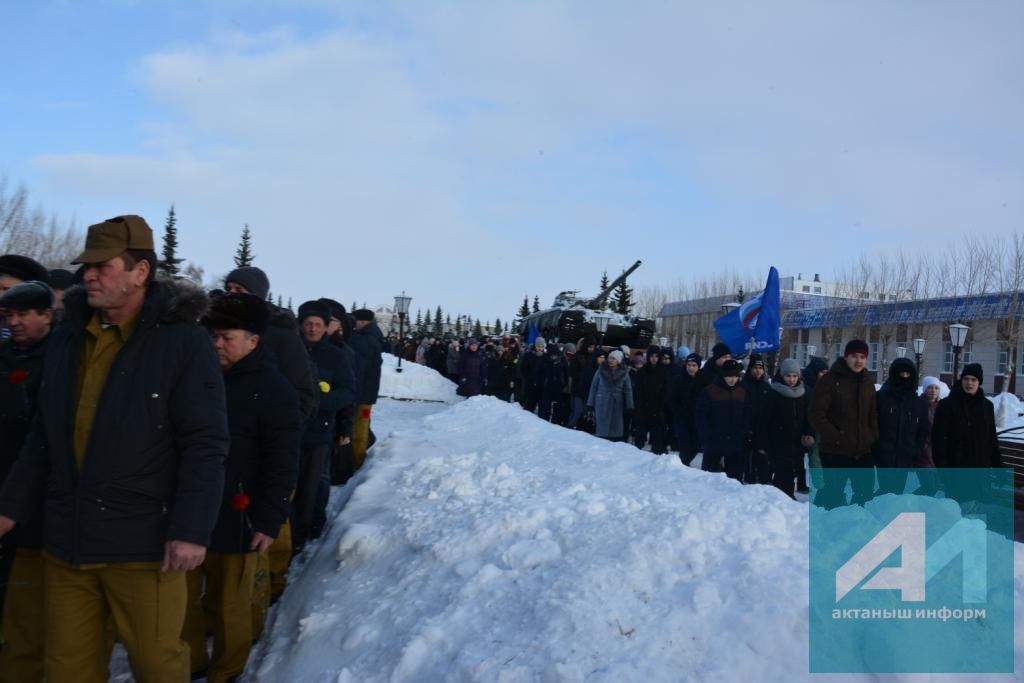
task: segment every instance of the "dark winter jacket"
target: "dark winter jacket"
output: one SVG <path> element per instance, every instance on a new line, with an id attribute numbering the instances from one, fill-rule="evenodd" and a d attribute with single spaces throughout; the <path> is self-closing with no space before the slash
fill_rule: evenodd
<path id="1" fill-rule="evenodd" d="M 730 388 L 720 376 L 700 393 L 696 407 L 696 422 L 702 451 L 713 453 L 740 453 L 747 447 L 751 421 L 745 391 L 740 383 Z"/>
<path id="2" fill-rule="evenodd" d="M 303 342 L 316 370 L 316 376 L 319 392 L 319 403 L 317 412 L 306 421 L 302 441 L 302 448 L 310 448 L 331 443 L 335 432 L 336 413 L 347 406 L 355 405 L 357 390 L 354 369 L 354 357 L 350 352 L 340 348 L 325 335 L 318 343 Z"/>
<path id="3" fill-rule="evenodd" d="M 75 463 L 72 427 L 76 407 L 75 382 L 81 360 L 86 325 L 93 315 L 83 288 L 70 288 L 65 295 L 66 319 L 50 336 L 33 431 L 0 496 L 0 513 L 18 520 L 27 519 L 45 490 L 44 549 L 68 563 L 162 561 L 165 542 L 172 539 L 208 546 L 223 492 L 224 462 L 229 444 L 223 376 L 207 333 L 196 322 L 207 309 L 205 293 L 192 285 L 177 281 L 150 285 L 136 328 L 116 355 L 103 389 L 80 473 Z"/>
<path id="4" fill-rule="evenodd" d="M 356 403 L 360 405 L 372 405 L 376 403 L 379 391 L 381 377 L 382 357 L 384 350 L 384 339 L 379 327 L 376 323 L 371 322 L 360 329 L 353 330 L 349 344 L 355 353 L 355 367 L 356 383 L 359 392 Z"/>
<path id="5" fill-rule="evenodd" d="M 664 416 L 665 406 L 667 372 L 659 364 L 653 365 L 649 363 L 635 373 L 632 378 L 635 382 L 636 408 L 637 415 L 647 420 L 658 420 Z"/>
<path id="6" fill-rule="evenodd" d="M 488 358 L 486 365 L 486 373 L 488 393 L 504 398 L 510 396 L 517 367 L 516 361 L 517 357 L 513 352 L 507 350 Z"/>
<path id="7" fill-rule="evenodd" d="M 768 430 L 768 414 L 767 405 L 772 385 L 768 382 L 766 374 L 761 380 L 757 380 L 751 375 L 749 367 L 741 383 L 745 391 L 751 423 L 752 442 L 756 448 L 766 450 L 765 444 L 755 437 L 759 434 L 766 434 Z"/>
<path id="8" fill-rule="evenodd" d="M 696 404 L 699 393 L 695 392 L 696 382 L 695 376 L 690 376 L 684 368 L 676 377 L 669 390 L 669 398 L 672 414 L 681 418 L 688 434 L 696 434 Z"/>
<path id="9" fill-rule="evenodd" d="M 790 462 L 801 461 L 805 450 L 801 440 L 803 436 L 813 436 L 813 429 L 808 419 L 808 402 L 804 385 L 800 383 L 794 388 L 781 383 L 771 383 L 764 410 L 767 418 L 760 423 L 762 431 L 755 431 L 755 440 L 759 448 L 765 449 L 772 459 L 784 460 L 788 458 Z"/>
<path id="10" fill-rule="evenodd" d="M 297 481 L 299 448 L 302 425 L 297 396 L 285 378 L 275 367 L 267 352 L 260 346 L 224 374 L 231 445 L 225 465 L 224 492 L 219 514 L 210 545 L 211 550 L 227 553 L 247 553 L 254 532 L 276 537 L 289 512 L 289 497 Z M 240 493 L 247 496 L 250 504 L 240 512 L 233 504 Z"/>
<path id="11" fill-rule="evenodd" d="M 875 464 L 880 467 L 910 468 L 914 466 L 922 450 L 925 446 L 930 428 L 927 400 L 917 394 L 917 369 L 909 359 L 896 359 L 890 367 L 889 378 L 876 395 L 878 418 L 879 439 L 875 452 Z M 911 372 L 910 378 L 902 383 L 898 375 L 901 370 Z"/>
<path id="12" fill-rule="evenodd" d="M 427 366 L 434 370 L 443 376 L 447 371 L 447 353 L 445 349 L 445 345 L 439 341 L 435 341 L 431 347 L 427 354 Z"/>
<path id="13" fill-rule="evenodd" d="M 457 374 L 459 382 L 458 394 L 468 397 L 476 396 L 482 393 L 484 381 L 484 370 L 482 354 L 478 346 L 477 351 L 471 351 L 468 345 L 460 350 Z"/>
<path id="14" fill-rule="evenodd" d="M 571 395 L 575 398 L 579 398 L 584 401 L 589 397 L 590 382 L 593 376 L 593 371 L 590 366 L 594 364 L 592 355 L 587 353 L 584 349 L 580 349 L 572 357 L 569 362 L 569 376 L 571 384 Z"/>
<path id="15" fill-rule="evenodd" d="M 10 338 L 0 343 L 0 486 L 1 488 L 29 434 L 36 409 L 36 401 L 42 378 L 43 360 L 48 338 L 26 348 L 18 348 Z M 32 516 L 33 521 L 17 527 L 4 541 L 5 545 L 16 547 L 39 549 L 42 544 L 42 496 Z"/>
<path id="16" fill-rule="evenodd" d="M 519 364 L 519 373 L 525 391 L 532 395 L 536 394 L 537 388 L 535 381 L 536 375 L 536 368 L 544 354 L 537 354 L 533 348 L 529 348 L 524 352 Z M 537 394 L 538 399 L 540 394 Z"/>
<path id="17" fill-rule="evenodd" d="M 312 367 L 298 332 L 297 322 L 291 312 L 268 303 L 268 309 L 270 313 L 268 329 L 260 337 L 260 344 L 268 350 L 278 369 L 282 373 L 297 392 L 301 412 L 304 419 L 311 417 L 318 407 L 318 392 Z"/>
<path id="18" fill-rule="evenodd" d="M 569 375 L 567 363 L 564 357 L 560 356 L 545 355 L 537 364 L 535 370 L 534 383 L 539 395 L 546 400 L 559 400 L 565 392 L 569 385 Z"/>
<path id="19" fill-rule="evenodd" d="M 872 452 L 878 440 L 878 428 L 876 394 L 871 376 L 865 370 L 855 374 L 849 368 L 844 359 L 838 359 L 827 373 L 817 382 L 810 408 L 810 422 L 820 436 L 819 450 L 824 453 L 840 455 L 850 458 L 862 458 Z"/>
<path id="20" fill-rule="evenodd" d="M 1002 467 L 1003 463 L 995 426 L 994 408 L 980 387 L 975 395 L 968 395 L 958 383 L 948 397 L 940 401 L 936 410 L 932 436 L 933 459 L 937 468 L 977 468 Z"/>
<path id="21" fill-rule="evenodd" d="M 594 411 L 597 437 L 614 438 L 624 436 L 624 413 L 634 409 L 633 394 L 628 371 L 621 365 L 613 369 L 604 363 L 594 375 L 586 405 Z"/>

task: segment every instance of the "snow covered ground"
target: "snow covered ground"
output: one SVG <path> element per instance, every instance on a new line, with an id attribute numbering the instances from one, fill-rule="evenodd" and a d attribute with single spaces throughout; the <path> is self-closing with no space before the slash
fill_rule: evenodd
<path id="1" fill-rule="evenodd" d="M 401 372 L 397 370 L 398 358 L 390 354 L 383 354 L 383 360 L 379 396 L 386 398 L 394 398 L 451 403 L 457 400 L 456 385 L 433 370 L 419 364 L 402 361 Z"/>
<path id="2" fill-rule="evenodd" d="M 251 681 L 407 682 L 418 681 L 574 682 L 579 681 L 777 681 L 830 679 L 808 674 L 808 509 L 770 487 L 748 486 L 682 466 L 675 456 L 659 456 L 546 424 L 515 406 L 480 396 L 453 406 L 381 400 L 373 418 L 380 440 L 365 468 L 332 499 L 332 510 L 340 510 L 322 540 L 295 567 L 290 588 L 271 615 L 271 633 L 254 652 L 246 677 Z M 1024 546 L 1017 543 L 1014 600 L 1024 604 Z M 1016 670 L 1024 671 L 1024 611 L 1017 610 Z M 885 680 L 951 680 L 951 676 L 891 676 Z M 956 680 L 1010 680 L 1008 676 L 956 677 Z M 878 676 L 841 676 L 842 680 L 868 681 Z"/>

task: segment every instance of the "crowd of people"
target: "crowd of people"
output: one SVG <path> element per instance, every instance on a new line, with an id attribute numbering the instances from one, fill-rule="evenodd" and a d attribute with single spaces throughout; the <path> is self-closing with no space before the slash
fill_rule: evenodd
<path id="1" fill-rule="evenodd" d="M 770 380 L 763 357 L 753 354 L 742 363 L 721 343 L 707 361 L 684 348 L 603 348 L 592 337 L 561 345 L 538 337 L 523 349 L 515 337 L 405 340 L 383 336 L 370 310 L 348 311 L 333 298 L 303 302 L 296 316 L 266 301 L 271 283 L 263 270 L 249 265 L 230 272 L 222 290 L 206 292 L 186 279 L 157 279 L 152 229 L 139 216 L 121 216 L 90 226 L 76 272 L 49 271 L 25 255 L 0 255 L 0 604 L 0 682 L 106 682 L 114 643 L 122 643 L 137 681 L 231 680 L 242 672 L 271 602 L 283 593 L 289 561 L 324 530 L 329 493 L 362 466 L 374 439 L 371 423 L 385 350 L 431 367 L 456 383 L 462 396 L 485 394 L 520 405 L 543 420 L 663 454 L 675 451 L 682 462 L 750 484 L 772 484 L 790 496 L 808 491 L 807 472 L 819 477 L 815 505 L 844 506 L 849 483 L 854 503 L 907 488 L 907 468 L 919 468 L 922 493 L 937 491 L 944 468 L 1002 467 L 992 405 L 984 398 L 982 366 L 968 363 L 948 398 L 940 400 L 940 382 L 928 376 L 919 385 L 916 366 L 908 360 L 895 360 L 880 391 L 866 368 L 868 345 L 855 339 L 832 365 L 813 357 L 805 368 L 787 358 Z"/>
<path id="2" fill-rule="evenodd" d="M 290 560 L 324 529 L 330 486 L 344 483 L 363 463 L 373 439 L 370 416 L 378 394 L 384 338 L 370 310 L 350 311 L 330 297 L 304 302 L 296 315 L 267 302 L 271 282 L 256 266 L 239 267 L 226 277 L 223 289 L 206 292 L 187 279 L 157 278 L 152 230 L 140 216 L 120 216 L 89 227 L 77 272 L 48 270 L 23 254 L 0 255 L 0 556 L 0 682 L 107 682 L 113 647 L 122 642 L 136 681 L 229 681 L 241 674 L 270 604 L 282 594 Z"/>
<path id="3" fill-rule="evenodd" d="M 708 361 L 685 348 L 651 347 L 646 350 L 601 347 L 593 337 L 559 345 L 538 337 L 524 350 L 516 337 L 402 340 L 387 338 L 390 352 L 431 367 L 455 382 L 462 396 L 491 395 L 505 401 L 515 401 L 544 420 L 614 441 L 629 441 L 658 455 L 676 451 L 683 464 L 692 465 L 700 454 L 700 468 L 750 484 L 774 485 L 790 497 L 809 493 L 808 470 L 818 478 L 814 503 L 829 508 L 848 503 L 845 492 L 848 482 L 854 492 L 849 502 L 861 504 L 879 494 L 905 492 L 910 469 L 917 469 L 921 494 L 935 494 L 941 482 L 936 468 L 987 468 L 1003 466 L 996 432 L 993 406 L 982 391 L 983 369 L 979 363 L 967 364 L 947 398 L 939 400 L 944 383 L 928 375 L 919 382 L 917 366 L 908 359 L 897 359 L 890 366 L 883 385 L 876 391 L 873 374 L 866 370 L 869 348 L 863 340 L 852 340 L 830 366 L 825 358 L 811 357 L 804 368 L 795 359 L 784 359 L 771 379 L 763 356 L 753 352 L 741 363 L 724 343 L 716 344 Z"/>

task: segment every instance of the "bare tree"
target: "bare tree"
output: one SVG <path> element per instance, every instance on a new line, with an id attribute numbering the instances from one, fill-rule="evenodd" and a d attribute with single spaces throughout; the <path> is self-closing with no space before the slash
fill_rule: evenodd
<path id="1" fill-rule="evenodd" d="M 77 254 L 83 244 L 80 232 L 71 222 L 63 223 L 53 216 L 48 215 L 40 208 L 30 206 L 27 190 L 22 184 L 14 188 L 5 177 L 0 177 L 0 253 L 16 253 L 33 258 L 49 268 L 66 267 Z"/>

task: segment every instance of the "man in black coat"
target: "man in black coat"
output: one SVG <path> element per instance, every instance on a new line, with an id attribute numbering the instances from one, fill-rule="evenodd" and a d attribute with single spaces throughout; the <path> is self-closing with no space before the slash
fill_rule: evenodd
<path id="1" fill-rule="evenodd" d="M 4 311 L 12 336 L 0 343 L 0 487 L 5 480 L 29 434 L 35 411 L 42 374 L 44 353 L 55 316 L 55 295 L 46 284 L 30 280 L 11 287 L 0 298 L 0 310 Z M 19 526 L 5 538 L 0 557 L 0 624 L 4 644 L 0 654 L 0 671 L 11 680 L 43 680 L 43 654 L 45 645 L 42 545 L 42 497 L 35 512 L 36 520 Z M 17 590 L 4 594 L 7 585 L 17 585 Z"/>
<path id="2" fill-rule="evenodd" d="M 634 443 L 638 449 L 643 449 L 649 438 L 652 452 L 656 454 L 663 454 L 667 452 L 667 442 L 665 424 L 666 389 L 667 369 L 660 365 L 660 347 L 653 346 L 647 351 L 646 364 L 633 375 L 635 399 L 635 411 L 633 417 L 633 433 Z"/>
<path id="3" fill-rule="evenodd" d="M 337 412 L 346 406 L 354 405 L 356 400 L 356 383 L 354 370 L 344 352 L 332 344 L 326 333 L 331 316 L 327 307 L 317 301 L 308 301 L 299 307 L 299 316 L 304 343 L 316 370 L 320 395 L 318 411 L 305 423 L 300 459 L 299 474 L 292 516 L 292 540 L 294 549 L 297 553 L 309 538 L 316 538 L 321 530 L 315 522 L 323 522 L 326 500 L 317 495 L 323 476 L 330 477 L 330 462 L 328 454 L 335 437 L 335 423 Z"/>
<path id="4" fill-rule="evenodd" d="M 269 315 L 267 330 L 261 337 L 261 345 L 267 349 L 282 373 L 298 393 L 302 417 L 307 418 L 313 415 L 318 406 L 318 391 L 308 357 L 298 336 L 298 327 L 294 314 L 267 301 Z M 254 266 L 245 266 L 231 271 L 225 279 L 225 290 L 229 293 L 250 293 L 266 301 L 270 287 L 269 279 L 262 269 Z"/>
<path id="5" fill-rule="evenodd" d="M 755 443 L 754 434 L 764 434 L 768 431 L 767 426 L 768 415 L 767 404 L 770 389 L 770 385 L 767 379 L 765 363 L 762 355 L 754 352 L 750 357 L 747 369 L 742 382 L 748 403 L 751 422 L 750 454 L 743 480 L 749 484 L 771 484 L 772 478 L 768 452 L 763 443 Z"/>
<path id="6" fill-rule="evenodd" d="M 258 554 L 266 554 L 288 516 L 291 493 L 297 478 L 301 421 L 297 395 L 260 342 L 260 335 L 266 330 L 269 316 L 264 301 L 250 294 L 229 294 L 215 300 L 203 323 L 210 331 L 224 374 L 231 445 L 225 467 L 225 481 L 222 503 L 204 566 L 189 573 L 189 608 L 183 635 L 190 645 L 192 675 L 203 672 L 211 680 L 230 680 L 243 672 L 253 640 L 252 602 Z M 213 623 L 214 658 L 207 656 L 205 612 Z"/>
<path id="7" fill-rule="evenodd" d="M 107 681 L 109 653 L 106 630 L 111 620 L 127 651 L 133 672 L 139 680 L 188 680 L 190 654 L 181 639 L 187 596 L 185 572 L 202 564 L 220 505 L 228 440 L 223 377 L 209 337 L 197 323 L 208 303 L 205 294 L 190 284 L 152 282 L 156 259 L 150 228 L 140 216 L 120 216 L 89 227 L 85 251 L 74 261 L 83 264 L 83 287 L 70 289 L 65 296 L 66 320 L 51 334 L 32 432 L 0 494 L 0 536 L 22 520 L 27 521 L 45 494 L 44 530 L 46 613 L 45 675 L 49 681 Z"/>
<path id="8" fill-rule="evenodd" d="M 699 450 L 699 439 L 695 417 L 697 394 L 695 390 L 696 383 L 695 379 L 701 367 L 702 357 L 696 353 L 691 353 L 685 359 L 682 370 L 676 377 L 669 388 L 669 399 L 672 415 L 672 427 L 676 433 L 679 446 L 679 456 L 684 465 L 690 465 Z"/>
<path id="9" fill-rule="evenodd" d="M 879 487 L 878 494 L 892 493 L 898 495 L 904 492 L 908 474 L 925 444 L 930 430 L 927 400 L 917 394 L 918 383 L 917 370 L 914 363 L 908 359 L 898 358 L 891 364 L 887 381 L 875 396 L 878 413 L 879 440 L 874 455 Z"/>
<path id="10" fill-rule="evenodd" d="M 355 368 L 359 390 L 356 402 L 356 415 L 352 438 L 352 448 L 355 470 L 359 469 L 365 460 L 370 441 L 372 407 L 377 402 L 381 377 L 382 357 L 384 350 L 384 337 L 379 327 L 375 322 L 375 313 L 368 309 L 358 309 L 352 314 L 355 320 L 351 343 L 355 352 L 356 362 Z"/>

